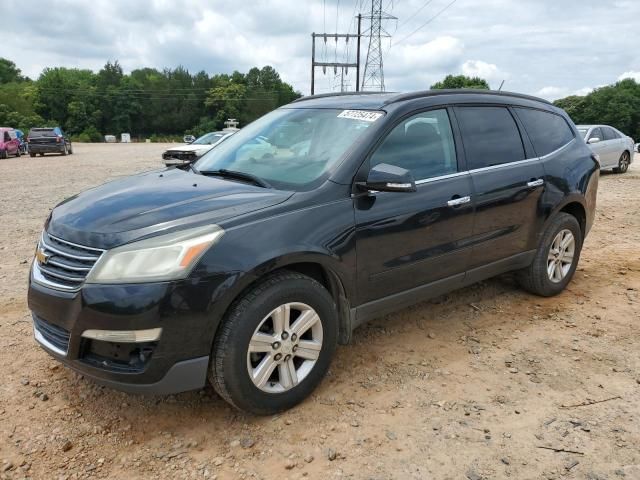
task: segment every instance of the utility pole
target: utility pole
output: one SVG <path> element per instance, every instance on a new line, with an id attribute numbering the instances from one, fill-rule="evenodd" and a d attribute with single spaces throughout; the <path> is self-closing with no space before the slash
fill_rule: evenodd
<path id="1" fill-rule="evenodd" d="M 382 26 L 384 20 L 394 20 L 398 18 L 384 12 L 382 9 L 382 0 L 371 0 L 371 14 L 365 17 L 370 20 L 370 27 L 368 31 L 369 43 L 362 84 L 362 90 L 368 89 L 374 91 L 385 91 L 382 50 L 381 41 L 382 37 L 391 37 Z"/>
<path id="2" fill-rule="evenodd" d="M 315 94 L 315 73 L 316 67 L 322 67 L 325 74 L 327 67 L 332 67 L 335 75 L 340 67 L 342 76 L 349 67 L 356 69 L 356 91 L 359 91 L 360 65 L 360 50 L 361 22 L 362 16 L 358 14 L 357 34 L 319 33 L 312 33 L 312 46 L 311 79 L 311 95 Z M 316 61 L 316 38 L 321 38 L 326 43 L 328 39 L 335 39 L 336 44 L 343 37 L 348 44 L 350 39 L 356 39 L 357 43 L 356 62 L 322 62 Z M 343 85 L 342 80 L 340 85 Z"/>

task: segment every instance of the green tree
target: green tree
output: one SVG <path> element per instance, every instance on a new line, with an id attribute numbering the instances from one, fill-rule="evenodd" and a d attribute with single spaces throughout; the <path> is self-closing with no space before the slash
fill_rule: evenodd
<path id="1" fill-rule="evenodd" d="M 596 89 L 586 96 L 571 96 L 555 101 L 555 105 L 566 110 L 576 124 L 605 124 L 610 125 L 636 139 L 640 138 L 640 84 L 632 79 L 624 79 L 614 84 Z"/>
<path id="2" fill-rule="evenodd" d="M 461 89 L 465 88 L 472 89 L 491 89 L 487 81 L 479 77 L 471 77 L 463 75 L 448 75 L 441 81 L 437 82 L 429 87 L 432 89 Z"/>
<path id="3" fill-rule="evenodd" d="M 0 57 L 0 84 L 3 84 L 13 82 L 19 82 L 27 79 L 21 75 L 21 70 L 17 67 L 15 63 L 7 59 Z"/>

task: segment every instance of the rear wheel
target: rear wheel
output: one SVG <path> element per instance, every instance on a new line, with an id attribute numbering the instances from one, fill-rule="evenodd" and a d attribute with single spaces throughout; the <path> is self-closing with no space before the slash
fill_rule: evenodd
<path id="1" fill-rule="evenodd" d="M 0 158 L 3 159 L 4 159 L 8 158 L 8 154 L 6 150 L 2 150 L 4 151 L 0 151 Z"/>
<path id="2" fill-rule="evenodd" d="M 551 220 L 544 233 L 540 244 L 531 265 L 518 273 L 518 280 L 522 287 L 532 293 L 546 297 L 555 295 L 561 292 L 571 280 L 577 267 L 582 245 L 582 231 L 575 217 L 562 211 Z"/>
<path id="3" fill-rule="evenodd" d="M 336 308 L 332 298 L 323 286 L 309 277 L 293 272 L 282 272 L 270 276 L 252 288 L 232 305 L 216 336 L 209 373 L 209 379 L 214 388 L 224 399 L 237 408 L 256 414 L 271 414 L 291 408 L 306 398 L 320 382 L 327 370 L 336 347 L 338 328 Z"/>
<path id="4" fill-rule="evenodd" d="M 626 152 L 623 152 L 619 160 L 618 167 L 613 170 L 617 173 L 626 173 L 629 167 L 630 161 L 630 156 L 629 152 L 624 151 Z"/>
<path id="5" fill-rule="evenodd" d="M 61 153 L 62 156 L 66 156 L 68 152 L 67 150 L 67 146 L 68 145 L 64 144 L 63 149 Z"/>
<path id="6" fill-rule="evenodd" d="M 68 154 L 70 155 L 73 154 L 72 144 L 69 144 L 68 150 Z"/>

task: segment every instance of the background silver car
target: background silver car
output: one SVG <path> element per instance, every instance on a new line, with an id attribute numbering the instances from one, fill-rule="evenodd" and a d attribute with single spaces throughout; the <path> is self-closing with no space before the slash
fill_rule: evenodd
<path id="1" fill-rule="evenodd" d="M 625 173 L 633 159 L 634 147 L 634 143 L 632 139 L 613 127 L 605 125 L 578 125 L 577 128 L 594 153 L 599 154 L 601 165 L 601 170 L 612 170 L 618 173 Z"/>

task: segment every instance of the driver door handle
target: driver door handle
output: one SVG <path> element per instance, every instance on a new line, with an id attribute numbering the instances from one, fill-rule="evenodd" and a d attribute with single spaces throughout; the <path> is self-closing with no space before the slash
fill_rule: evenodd
<path id="1" fill-rule="evenodd" d="M 536 187 L 541 186 L 544 184 L 544 180 L 542 179 L 538 179 L 536 180 L 532 180 L 527 183 L 527 186 L 531 188 L 535 188 Z"/>
<path id="2" fill-rule="evenodd" d="M 468 196 L 464 196 L 462 197 L 454 198 L 448 201 L 447 204 L 448 206 L 453 207 L 465 204 L 470 202 L 472 197 Z"/>

